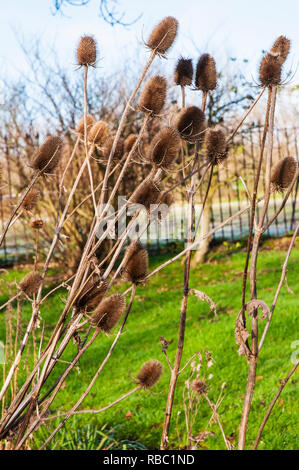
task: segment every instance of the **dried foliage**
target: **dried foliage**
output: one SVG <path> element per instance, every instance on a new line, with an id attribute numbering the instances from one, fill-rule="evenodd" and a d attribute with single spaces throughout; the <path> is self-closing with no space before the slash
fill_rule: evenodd
<path id="1" fill-rule="evenodd" d="M 102 146 L 107 140 L 111 136 L 111 132 L 108 123 L 102 120 L 101 121 L 97 121 L 90 129 L 89 133 L 88 134 L 88 140 L 98 146 Z"/>
<path id="2" fill-rule="evenodd" d="M 140 204 L 144 206 L 148 210 L 150 210 L 150 206 L 157 203 L 159 199 L 161 191 L 161 188 L 158 182 L 156 182 L 149 180 L 144 180 L 138 187 L 132 196 L 129 201 L 132 204 Z"/>
<path id="3" fill-rule="evenodd" d="M 84 117 L 82 117 L 79 122 L 76 129 L 76 131 L 82 138 L 84 135 Z M 93 125 L 95 121 L 93 116 L 89 114 L 87 114 L 86 119 L 87 130 L 87 134 L 88 134 Z"/>
<path id="4" fill-rule="evenodd" d="M 191 384 L 191 388 L 196 394 L 201 395 L 207 392 L 207 388 L 208 388 L 205 381 L 204 380 L 196 379 L 194 380 L 193 380 Z"/>
<path id="5" fill-rule="evenodd" d="M 151 360 L 144 364 L 140 370 L 137 377 L 138 379 L 138 383 L 144 388 L 150 388 L 154 386 L 158 381 L 160 378 L 162 374 L 163 369 L 162 365 L 159 361 L 155 360 Z"/>
<path id="6" fill-rule="evenodd" d="M 40 230 L 43 227 L 44 223 L 42 219 L 37 219 L 31 222 L 31 227 L 36 230 Z"/>
<path id="7" fill-rule="evenodd" d="M 42 277 L 41 276 L 38 272 L 34 271 L 27 274 L 21 281 L 19 285 L 21 290 L 27 295 L 30 296 L 37 293 L 37 292 L 42 281 Z"/>
<path id="8" fill-rule="evenodd" d="M 31 189 L 25 197 L 23 202 L 22 205 L 23 209 L 26 211 L 31 212 L 36 206 L 39 200 L 40 196 L 40 192 L 37 190 L 33 188 L 34 189 Z"/>
<path id="9" fill-rule="evenodd" d="M 76 301 L 75 305 L 78 310 L 83 310 L 87 312 L 90 312 L 97 308 L 105 296 L 106 295 L 108 286 L 107 281 L 103 281 L 98 274 L 95 274 L 86 284 L 83 289 Z"/>

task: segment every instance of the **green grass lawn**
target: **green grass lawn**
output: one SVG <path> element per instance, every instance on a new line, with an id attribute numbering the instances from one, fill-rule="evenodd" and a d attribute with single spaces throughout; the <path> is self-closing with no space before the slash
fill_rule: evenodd
<path id="1" fill-rule="evenodd" d="M 105 424 L 110 428 L 118 425 L 117 437 L 138 441 L 151 449 L 159 447 L 169 380 L 169 370 L 161 351 L 160 336 L 172 341 L 168 350 L 170 361 L 174 359 L 177 339 L 183 280 L 183 266 L 177 261 L 155 276 L 144 286 L 138 286 L 136 299 L 123 334 L 111 359 L 81 407 L 97 409 L 111 402 L 134 387 L 131 377 L 136 376 L 142 364 L 149 359 L 158 359 L 164 364 L 164 372 L 161 380 L 152 390 L 137 393 L 107 411 L 97 415 L 72 416 L 65 427 L 72 432 L 89 422 L 100 429 Z M 234 335 L 235 320 L 240 308 L 240 297 L 245 253 L 241 248 L 233 249 L 228 245 L 211 251 L 207 263 L 194 269 L 191 274 L 190 287 L 203 291 L 217 304 L 218 318 L 209 312 L 209 305 L 192 296 L 188 303 L 186 337 L 183 355 L 183 365 L 196 352 L 210 351 L 215 362 L 208 370 L 202 369 L 209 386 L 208 395 L 212 401 L 216 402 L 222 383 L 226 383 L 223 402 L 218 410 L 227 436 L 237 437 L 248 370 L 246 358 L 238 356 Z M 296 318 L 298 307 L 299 283 L 299 248 L 292 251 L 288 267 L 288 284 L 295 294 L 289 294 L 285 284 L 282 288 L 269 332 L 259 359 L 255 392 L 249 422 L 247 448 L 251 447 L 267 407 L 279 385 L 279 379 L 285 376 L 292 366 L 291 355 L 294 351 L 291 347 L 292 342 L 299 339 Z M 265 428 L 259 449 L 294 449 L 298 448 L 296 386 L 298 379 L 296 374 L 285 388 Z M 113 337 L 100 336 L 80 361 L 80 373 L 73 371 L 51 407 L 51 413 L 67 410 L 79 397 L 92 377 L 111 344 Z M 259 257 L 258 268 L 258 297 L 271 305 L 280 276 L 285 253 L 278 244 L 266 241 Z M 183 392 L 191 367 L 187 367 L 179 378 L 176 390 L 170 438 L 170 448 L 177 448 L 185 444 L 185 418 L 183 406 Z M 61 290 L 52 295 L 48 303 L 41 306 L 41 315 L 46 323 L 45 335 L 49 335 L 59 315 L 66 291 Z M 206 403 L 202 401 L 192 429 L 194 436 L 205 429 L 212 413 Z M 214 434 L 201 444 L 205 449 L 223 449 L 224 445 L 220 431 L 215 423 L 208 429 Z M 1 278 L 7 281 L 20 280 L 25 273 L 15 268 Z M 63 356 L 64 360 L 72 359 L 76 346 L 71 345 Z M 151 260 L 151 268 L 160 264 L 168 255 L 162 255 Z M 5 332 L 3 316 L 0 312 L 0 339 L 4 341 Z M 114 289 L 118 292 L 123 292 L 128 284 L 120 283 Z M 9 298 L 7 291 L 3 289 L 0 297 L 1 303 Z M 24 327 L 30 311 L 27 306 L 23 320 Z M 45 431 L 41 430 L 33 447 L 37 445 Z M 21 366 L 20 376 L 24 375 L 26 367 Z M 59 370 L 64 369 L 61 362 Z M 264 326 L 260 321 L 260 330 Z M 27 351 L 32 351 L 32 344 Z M 52 384 L 54 377 L 47 384 Z M 214 376 L 208 379 L 209 373 Z"/>

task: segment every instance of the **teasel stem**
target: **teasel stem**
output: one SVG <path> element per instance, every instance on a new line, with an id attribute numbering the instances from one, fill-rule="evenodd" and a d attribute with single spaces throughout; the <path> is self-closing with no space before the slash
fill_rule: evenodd
<path id="1" fill-rule="evenodd" d="M 267 410 L 259 429 L 253 448 L 253 450 L 256 450 L 258 446 L 263 430 L 277 401 L 281 393 L 289 380 L 295 372 L 299 364 L 299 361 L 297 361 L 284 379 L 281 379 L 280 382 L 281 384 Z"/>
<path id="2" fill-rule="evenodd" d="M 274 122 L 276 98 L 277 87 L 276 86 L 272 88 L 269 121 L 269 128 L 268 143 L 266 165 L 266 189 L 264 202 L 261 216 L 253 239 L 253 243 L 250 267 L 250 281 L 251 299 L 257 299 L 256 278 L 256 270 L 259 244 L 262 233 L 262 229 L 269 202 L 271 190 L 271 170 L 273 146 L 273 140 Z M 256 371 L 258 359 L 258 314 L 256 309 L 252 314 L 251 319 L 251 352 L 248 358 L 249 366 L 248 376 L 242 414 L 239 431 L 238 449 L 242 451 L 245 447 L 247 427 L 251 405 L 255 385 Z"/>
<path id="3" fill-rule="evenodd" d="M 182 101 L 182 109 L 185 108 L 185 86 L 183 85 L 181 85 L 181 89 Z"/>
<path id="4" fill-rule="evenodd" d="M 44 449 L 46 445 L 50 442 L 58 431 L 63 427 L 65 423 L 86 397 L 100 374 L 108 361 L 113 351 L 116 346 L 125 325 L 132 306 L 136 291 L 136 285 L 133 283 L 132 288 L 130 301 L 125 314 L 124 319 L 112 344 L 105 358 L 101 364 L 93 378 L 84 392 L 76 403 L 57 427 L 47 439 L 44 443 L 39 450 Z"/>
<path id="5" fill-rule="evenodd" d="M 34 271 L 36 271 L 37 270 L 38 256 L 39 234 L 39 229 L 35 229 L 35 254 L 34 267 Z"/>
<path id="6" fill-rule="evenodd" d="M 34 185 L 40 176 L 42 172 L 38 171 L 30 183 L 27 187 L 19 201 L 16 206 L 13 210 L 5 226 L 3 233 L 1 234 L 0 241 L 0 245 L 1 247 L 3 241 L 10 226 L 15 216 L 15 215 L 21 206 L 25 198 Z"/>
<path id="7" fill-rule="evenodd" d="M 220 420 L 219 414 L 218 414 L 216 405 L 213 404 L 210 400 L 206 393 L 204 391 L 203 395 L 207 402 L 209 406 L 213 413 L 211 420 L 215 416 L 218 424 L 226 446 L 227 450 L 231 450 L 231 446 L 229 441 L 226 437 L 224 430 L 224 429 Z"/>

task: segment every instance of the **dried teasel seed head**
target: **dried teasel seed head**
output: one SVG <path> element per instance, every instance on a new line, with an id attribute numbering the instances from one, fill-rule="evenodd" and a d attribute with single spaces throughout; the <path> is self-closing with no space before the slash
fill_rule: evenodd
<path id="1" fill-rule="evenodd" d="M 35 153 L 31 162 L 30 166 L 35 169 L 47 173 L 51 172 L 56 168 L 60 161 L 62 155 L 63 147 L 63 140 L 59 137 L 52 136 L 48 136 L 43 143 Z"/>
<path id="2" fill-rule="evenodd" d="M 120 319 L 124 312 L 126 303 L 123 295 L 117 294 L 104 299 L 96 309 L 91 319 L 90 323 L 97 328 L 106 333 L 109 333 L 116 325 Z"/>
<path id="3" fill-rule="evenodd" d="M 227 157 L 228 151 L 224 131 L 223 133 L 222 129 L 215 127 L 217 128 L 208 128 L 205 134 L 205 139 L 204 143 L 205 145 L 205 149 L 208 161 L 213 164 L 219 164 Z"/>
<path id="4" fill-rule="evenodd" d="M 23 209 L 30 212 L 31 211 L 35 208 L 39 199 L 40 195 L 39 190 L 38 192 L 35 188 L 31 189 L 25 197 L 23 202 L 22 205 Z"/>
<path id="5" fill-rule="evenodd" d="M 181 110 L 178 115 L 176 121 L 176 127 L 182 139 L 193 142 L 199 139 L 201 134 L 205 128 L 205 116 L 202 110 L 195 106 L 190 106 Z"/>
<path id="6" fill-rule="evenodd" d="M 157 207 L 152 210 L 151 213 L 151 217 L 156 218 L 157 216 L 159 221 L 160 221 L 165 218 L 168 214 L 171 206 L 174 202 L 174 198 L 171 192 L 163 191 L 161 193 L 157 202 Z"/>
<path id="7" fill-rule="evenodd" d="M 115 137 L 111 135 L 104 143 L 101 149 L 102 152 L 101 152 L 104 159 L 106 161 L 108 160 L 111 152 Z M 122 158 L 123 154 L 123 140 L 119 139 L 117 143 L 113 157 L 113 161 L 118 161 Z"/>
<path id="8" fill-rule="evenodd" d="M 191 389 L 196 393 L 200 395 L 207 392 L 207 386 L 204 380 L 196 379 L 192 381 L 191 385 Z"/>
<path id="9" fill-rule="evenodd" d="M 100 120 L 95 123 L 90 129 L 89 133 L 88 134 L 88 140 L 98 146 L 102 146 L 107 139 L 111 136 L 111 132 L 108 123 L 102 120 Z"/>
<path id="10" fill-rule="evenodd" d="M 217 85 L 217 77 L 216 66 L 214 58 L 208 54 L 202 54 L 198 61 L 196 68 L 195 83 L 196 88 L 205 92 L 211 91 L 215 89 Z"/>
<path id="11" fill-rule="evenodd" d="M 31 227 L 36 230 L 40 230 L 43 226 L 43 224 L 44 224 L 42 219 L 37 219 L 31 222 Z"/>
<path id="12" fill-rule="evenodd" d="M 178 28 L 178 21 L 174 17 L 168 16 L 158 23 L 158 24 L 152 31 L 149 37 L 147 44 L 148 47 L 159 54 L 164 55 L 166 52 L 172 45 L 176 37 Z"/>
<path id="13" fill-rule="evenodd" d="M 148 254 L 147 250 L 143 248 L 140 242 L 132 242 L 125 252 L 123 266 L 123 270 L 122 274 L 124 279 L 133 283 L 137 284 L 143 281 L 146 276 L 148 269 Z"/>
<path id="14" fill-rule="evenodd" d="M 192 59 L 188 59 L 181 57 L 178 61 L 175 69 L 174 76 L 174 81 L 176 85 L 184 86 L 188 86 L 191 85 L 193 77 L 193 68 Z"/>
<path id="15" fill-rule="evenodd" d="M 157 167 L 164 169 L 171 167 L 175 161 L 180 147 L 180 135 L 176 129 L 171 127 L 165 127 L 160 130 L 155 136 L 152 141 L 149 149 L 147 157 L 148 161 Z"/>
<path id="16" fill-rule="evenodd" d="M 275 86 L 280 84 L 281 82 L 282 64 L 282 60 L 280 56 L 276 56 L 268 53 L 262 58 L 260 65 L 259 72 L 259 77 L 260 81 L 263 86 Z"/>
<path id="17" fill-rule="evenodd" d="M 37 292 L 42 281 L 42 277 L 41 276 L 38 272 L 34 271 L 28 273 L 22 280 L 19 285 L 21 290 L 27 295 L 30 296 L 36 293 Z"/>
<path id="18" fill-rule="evenodd" d="M 132 204 L 141 204 L 149 211 L 151 205 L 156 204 L 160 197 L 161 189 L 159 183 L 147 179 L 141 183 L 133 194 L 129 201 L 131 205 Z"/>
<path id="19" fill-rule="evenodd" d="M 282 192 L 287 189 L 290 185 L 298 169 L 298 164 L 295 158 L 291 157 L 286 157 L 282 159 L 273 167 L 271 175 L 271 183 L 274 190 Z"/>
<path id="20" fill-rule="evenodd" d="M 84 35 L 86 36 L 82 36 L 79 42 L 77 49 L 77 61 L 78 65 L 83 66 L 91 66 L 95 64 L 97 55 L 97 45 L 95 40 L 92 36 Z"/>
<path id="21" fill-rule="evenodd" d="M 125 153 L 129 153 L 131 150 L 137 139 L 137 136 L 135 134 L 131 134 L 125 139 L 124 146 L 124 151 Z"/>
<path id="22" fill-rule="evenodd" d="M 77 299 L 75 305 L 78 310 L 83 310 L 87 312 L 90 312 L 97 308 L 105 296 L 107 292 L 108 284 L 106 281 L 101 280 L 98 274 L 94 274 L 88 281 Z"/>
<path id="23" fill-rule="evenodd" d="M 147 82 L 140 95 L 138 102 L 138 107 L 141 111 L 146 112 L 153 114 L 159 114 L 164 106 L 166 98 L 167 83 L 165 77 L 158 75 L 150 78 Z"/>
<path id="24" fill-rule="evenodd" d="M 270 53 L 274 55 L 278 55 L 282 60 L 284 63 L 290 51 L 291 40 L 282 35 L 277 38 L 272 47 L 270 51 Z"/>
<path id="25" fill-rule="evenodd" d="M 79 122 L 77 126 L 76 131 L 82 138 L 84 135 L 84 117 L 82 117 Z M 88 114 L 87 114 L 86 118 L 87 130 L 87 134 L 88 134 L 93 125 L 95 121 L 92 115 Z"/>
<path id="26" fill-rule="evenodd" d="M 163 370 L 163 366 L 162 365 L 159 361 L 155 360 L 152 360 L 145 363 L 140 370 L 137 377 L 139 385 L 143 387 L 144 388 L 150 388 L 156 384 L 160 378 Z"/>

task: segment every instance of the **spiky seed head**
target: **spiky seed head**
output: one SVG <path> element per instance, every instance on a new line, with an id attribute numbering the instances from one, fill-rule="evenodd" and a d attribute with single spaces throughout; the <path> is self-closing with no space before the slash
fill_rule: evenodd
<path id="1" fill-rule="evenodd" d="M 151 212 L 151 216 L 154 218 L 158 216 L 158 220 L 160 221 L 168 215 L 171 206 L 174 202 L 174 198 L 172 194 L 170 192 L 164 191 L 162 192 L 161 192 L 160 196 L 157 202 L 157 207 L 152 211 Z"/>
<path id="2" fill-rule="evenodd" d="M 82 117 L 79 122 L 77 126 L 76 131 L 82 138 L 84 135 L 84 117 Z M 86 118 L 87 130 L 87 134 L 88 134 L 93 125 L 95 121 L 92 115 L 88 114 L 87 114 Z"/>
<path id="3" fill-rule="evenodd" d="M 178 28 L 178 21 L 174 17 L 168 16 L 158 23 L 156 27 L 152 31 L 149 37 L 147 44 L 148 47 L 156 52 L 156 53 L 164 55 L 168 49 L 172 46 L 176 37 Z"/>
<path id="4" fill-rule="evenodd" d="M 163 366 L 162 365 L 159 361 L 155 360 L 153 360 L 146 362 L 141 368 L 137 377 L 139 385 L 143 387 L 144 388 L 151 388 L 157 383 L 161 376 L 163 370 Z"/>
<path id="5" fill-rule="evenodd" d="M 114 141 L 115 136 L 110 136 L 104 143 L 102 147 L 102 156 L 106 162 L 109 158 L 110 154 Z M 119 139 L 117 143 L 113 157 L 113 161 L 118 161 L 122 158 L 123 154 L 123 140 Z"/>
<path id="6" fill-rule="evenodd" d="M 158 203 L 160 204 L 164 204 L 170 207 L 174 202 L 174 198 L 171 192 L 170 192 L 165 191 L 161 193 Z"/>
<path id="7" fill-rule="evenodd" d="M 196 68 L 195 83 L 196 88 L 205 92 L 211 91 L 215 89 L 217 85 L 217 76 L 215 60 L 211 55 L 207 54 L 202 54 L 198 61 Z"/>
<path id="8" fill-rule="evenodd" d="M 140 95 L 138 102 L 138 107 L 141 111 L 156 115 L 159 114 L 164 106 L 166 98 L 167 83 L 165 77 L 158 75 L 150 78 L 147 82 Z"/>
<path id="9" fill-rule="evenodd" d="M 207 392 L 207 386 L 204 380 L 196 379 L 192 381 L 191 385 L 191 389 L 196 393 L 200 395 Z"/>
<path id="10" fill-rule="evenodd" d="M 207 158 L 210 163 L 214 164 L 218 164 L 222 162 L 227 156 L 228 152 L 226 141 L 224 133 L 221 128 L 208 128 L 205 134 L 205 141 L 204 141 L 206 153 Z"/>
<path id="11" fill-rule="evenodd" d="M 193 68 L 192 59 L 188 59 L 181 57 L 177 62 L 174 74 L 174 81 L 176 85 L 187 86 L 191 85 L 193 78 Z"/>
<path id="12" fill-rule="evenodd" d="M 176 121 L 176 127 L 182 139 L 193 142 L 199 139 L 201 134 L 205 128 L 205 116 L 202 110 L 195 106 L 190 106 L 181 110 L 178 115 Z"/>
<path id="13" fill-rule="evenodd" d="M 288 189 L 298 169 L 298 164 L 295 158 L 291 157 L 285 157 L 278 162 L 273 168 L 271 176 L 271 183 L 274 190 L 282 192 Z"/>
<path id="14" fill-rule="evenodd" d="M 38 202 L 40 195 L 39 190 L 38 192 L 35 188 L 31 189 L 25 197 L 23 202 L 22 205 L 23 209 L 30 212 L 31 211 L 35 208 Z"/>
<path id="15" fill-rule="evenodd" d="M 281 82 L 282 64 L 283 62 L 280 56 L 276 56 L 268 53 L 262 58 L 260 65 L 259 71 L 259 75 L 260 81 L 263 86 L 275 86 L 280 84 Z"/>
<path id="16" fill-rule="evenodd" d="M 31 222 L 31 227 L 36 230 L 40 230 L 43 226 L 43 220 L 41 219 L 37 219 Z"/>
<path id="17" fill-rule="evenodd" d="M 43 143 L 35 153 L 32 160 L 30 166 L 35 169 L 46 173 L 50 173 L 56 168 L 60 161 L 62 155 L 63 147 L 63 141 L 60 137 L 52 136 L 48 136 Z"/>
<path id="18" fill-rule="evenodd" d="M 27 295 L 30 296 L 36 293 L 38 293 L 37 292 L 42 281 L 42 277 L 41 276 L 38 272 L 34 271 L 33 271 L 29 273 L 21 280 L 20 285 L 21 290 Z"/>
<path id="19" fill-rule="evenodd" d="M 141 183 L 133 194 L 129 201 L 132 204 L 141 204 L 149 211 L 151 205 L 156 204 L 160 196 L 161 190 L 159 183 L 147 179 Z"/>
<path id="20" fill-rule="evenodd" d="M 111 132 L 108 123 L 102 120 L 101 120 L 97 122 L 90 128 L 90 130 L 88 134 L 88 140 L 98 146 L 102 146 L 107 139 L 111 136 Z"/>
<path id="21" fill-rule="evenodd" d="M 125 153 L 129 153 L 131 150 L 137 139 L 137 136 L 135 134 L 131 134 L 125 139 L 124 146 L 124 151 Z"/>
<path id="22" fill-rule="evenodd" d="M 141 243 L 137 241 L 138 242 L 132 242 L 127 249 L 124 256 L 123 269 L 122 275 L 124 279 L 133 283 L 137 284 L 143 281 L 146 276 L 148 269 L 148 254 L 147 250 L 142 247 Z"/>
<path id="23" fill-rule="evenodd" d="M 91 36 L 87 35 L 83 35 L 85 36 L 82 36 L 79 42 L 77 49 L 77 61 L 78 65 L 83 66 L 91 66 L 95 64 L 97 55 L 97 45 L 95 39 Z"/>
<path id="24" fill-rule="evenodd" d="M 180 135 L 176 129 L 171 127 L 164 127 L 156 134 L 151 143 L 148 153 L 147 157 L 148 161 L 157 167 L 164 169 L 171 167 L 175 161 L 180 147 Z"/>
<path id="25" fill-rule="evenodd" d="M 275 55 L 279 55 L 283 62 L 285 62 L 290 51 L 291 40 L 282 35 L 277 38 L 272 47 L 270 51 L 270 53 L 274 54 Z"/>
<path id="26" fill-rule="evenodd" d="M 117 294 L 104 299 L 96 309 L 91 319 L 90 323 L 97 328 L 106 333 L 109 333 L 116 325 L 120 319 L 124 312 L 126 303 L 123 295 Z"/>
<path id="27" fill-rule="evenodd" d="M 77 299 L 75 304 L 78 310 L 89 312 L 93 311 L 101 302 L 105 296 L 107 292 L 108 285 L 106 281 L 102 281 L 99 276 L 100 275 L 94 274 L 89 280 L 84 287 L 81 293 Z"/>

